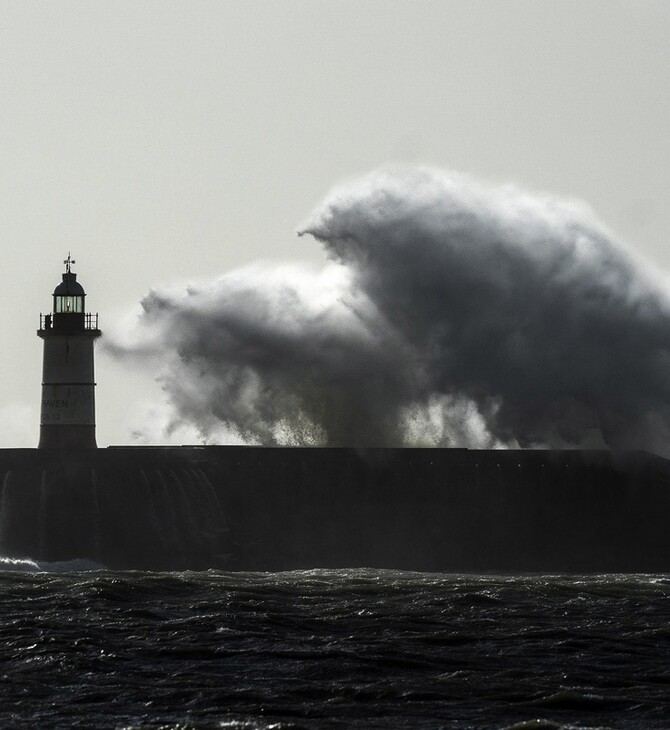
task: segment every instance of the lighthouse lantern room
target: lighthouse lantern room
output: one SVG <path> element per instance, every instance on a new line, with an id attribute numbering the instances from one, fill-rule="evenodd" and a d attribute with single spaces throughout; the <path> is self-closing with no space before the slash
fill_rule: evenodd
<path id="1" fill-rule="evenodd" d="M 85 312 L 85 291 L 70 268 L 76 262 L 69 256 L 64 262 L 66 269 L 61 282 L 53 292 L 53 313 L 40 316 L 40 327 L 37 334 L 44 341 L 41 415 L 39 448 L 96 448 L 95 428 L 94 369 L 94 342 L 102 334 L 98 328 L 98 315 Z"/>

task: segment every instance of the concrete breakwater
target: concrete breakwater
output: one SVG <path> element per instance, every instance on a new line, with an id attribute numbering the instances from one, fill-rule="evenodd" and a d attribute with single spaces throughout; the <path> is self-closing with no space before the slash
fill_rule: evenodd
<path id="1" fill-rule="evenodd" d="M 484 572 L 661 572 L 670 570 L 670 462 L 643 452 L 615 454 L 605 451 L 474 451 L 455 449 L 311 449 L 242 447 L 115 447 L 94 450 L 0 449 L 0 555 L 51 561 L 87 558 L 112 568 L 274 570 L 320 567 L 382 567 L 412 570 Z"/>

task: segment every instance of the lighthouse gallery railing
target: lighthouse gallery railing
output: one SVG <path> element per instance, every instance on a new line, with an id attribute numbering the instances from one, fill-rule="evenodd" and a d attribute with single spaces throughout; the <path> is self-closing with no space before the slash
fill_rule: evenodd
<path id="1" fill-rule="evenodd" d="M 84 313 L 84 329 L 89 330 L 98 330 L 98 313 Z M 40 330 L 52 329 L 53 325 L 53 315 L 49 314 L 40 314 Z"/>

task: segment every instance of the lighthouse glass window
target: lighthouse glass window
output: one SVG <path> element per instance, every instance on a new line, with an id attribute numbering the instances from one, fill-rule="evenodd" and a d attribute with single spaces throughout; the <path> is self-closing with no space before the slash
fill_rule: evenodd
<path id="1" fill-rule="evenodd" d="M 79 296 L 55 296 L 55 313 L 79 313 L 83 312 L 83 297 Z"/>

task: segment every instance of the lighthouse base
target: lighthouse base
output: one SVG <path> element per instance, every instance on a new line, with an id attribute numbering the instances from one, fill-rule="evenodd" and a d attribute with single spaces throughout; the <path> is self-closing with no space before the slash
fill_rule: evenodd
<path id="1" fill-rule="evenodd" d="M 51 448 L 64 449 L 62 448 L 89 449 L 96 449 L 95 425 L 42 425 L 40 429 L 39 449 Z"/>

